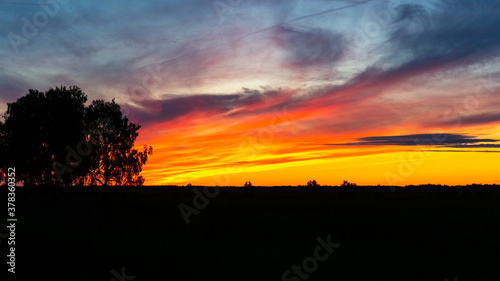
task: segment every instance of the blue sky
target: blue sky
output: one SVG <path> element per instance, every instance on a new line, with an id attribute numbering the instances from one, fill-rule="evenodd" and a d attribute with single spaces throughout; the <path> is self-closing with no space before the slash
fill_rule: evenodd
<path id="1" fill-rule="evenodd" d="M 228 142 L 209 154 L 218 155 L 219 166 L 234 160 L 235 148 L 229 144 L 262 128 L 274 112 L 288 112 L 288 127 L 279 136 L 297 145 L 284 149 L 285 143 L 276 142 L 276 148 L 262 155 L 268 160 L 254 166 L 271 171 L 276 163 L 300 163 L 329 157 L 325 149 L 337 149 L 342 144 L 356 145 L 356 140 L 390 139 L 385 145 L 399 145 L 394 139 L 413 140 L 415 136 L 429 136 L 438 131 L 450 136 L 460 136 L 461 143 L 454 141 L 453 145 L 466 151 L 472 137 L 477 147 L 496 149 L 496 145 L 478 140 L 498 140 L 500 98 L 499 94 L 500 2 L 492 0 L 442 0 L 422 1 L 400 0 L 269 0 L 101 1 L 97 2 L 69 0 L 11 1 L 0 0 L 0 111 L 5 112 L 7 102 L 12 102 L 32 89 L 44 90 L 60 85 L 78 85 L 92 99 L 116 99 L 130 119 L 143 125 L 142 140 L 158 144 L 160 159 L 201 134 L 206 137 L 203 147 L 212 141 Z M 155 182 L 170 180 L 180 182 L 190 179 L 190 171 L 218 169 L 201 163 L 193 163 L 181 171 L 161 171 Z M 285 157 L 290 152 L 318 154 L 317 158 L 301 156 Z M 363 153 L 377 153 L 365 147 L 373 142 L 361 143 Z M 178 138 L 180 143 L 168 144 L 159 140 Z M 194 151 L 178 156 L 183 162 Z"/>
<path id="2" fill-rule="evenodd" d="M 114 96 L 123 103 L 131 102 L 131 95 L 142 99 L 146 94 L 158 98 L 167 95 L 201 93 L 234 93 L 242 88 L 300 86 L 305 83 L 315 83 L 334 80 L 342 82 L 376 62 L 384 52 L 378 49 L 390 36 L 391 24 L 400 16 L 397 9 L 409 1 L 362 1 L 361 5 L 353 1 L 245 1 L 241 0 L 221 1 L 86 1 L 39 1 L 41 2 L 19 1 L 0 1 L 2 18 L 0 55 L 3 61 L 0 78 L 3 104 L 23 94 L 30 88 L 46 89 L 60 84 L 78 84 L 92 97 L 98 98 Z M 145 81 L 156 69 L 155 81 Z M 318 46 L 311 49 L 311 40 Z M 230 72 L 239 74 L 228 77 Z"/>

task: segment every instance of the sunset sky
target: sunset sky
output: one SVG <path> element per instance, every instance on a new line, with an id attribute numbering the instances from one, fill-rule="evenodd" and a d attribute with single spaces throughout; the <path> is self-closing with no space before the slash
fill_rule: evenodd
<path id="1" fill-rule="evenodd" d="M 112 1 L 42 0 L 0 1 L 0 112 L 6 112 L 7 104 L 28 93 L 28 89 L 46 90 L 59 85 L 78 85 L 91 100 L 115 98 L 131 121 L 142 125 L 136 145 L 153 145 L 154 153 L 142 171 L 148 185 L 242 185 L 249 180 L 255 185 L 298 185 L 314 178 L 320 184 L 337 185 L 346 180 L 364 185 L 376 185 L 500 183 L 500 1 L 478 0 L 395 1 L 329 0 L 217 0 Z"/>

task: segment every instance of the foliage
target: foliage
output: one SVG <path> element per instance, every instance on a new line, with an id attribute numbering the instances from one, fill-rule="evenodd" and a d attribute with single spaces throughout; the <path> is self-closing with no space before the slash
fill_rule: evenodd
<path id="1" fill-rule="evenodd" d="M 4 117 L 5 121 L 1 128 L 0 155 L 0 164 L 3 168 L 10 167 L 16 167 L 16 174 L 28 185 L 49 185 L 54 183 L 51 162 L 55 159 L 64 158 L 67 152 L 65 146 L 74 146 L 82 138 L 81 133 L 83 122 L 84 105 L 87 100 L 86 96 L 77 86 L 67 87 L 57 87 L 44 92 L 30 89 L 28 94 L 20 98 L 15 103 L 8 103 L 8 108 Z M 67 174 L 63 179 L 67 184 L 73 180 L 72 174 Z"/>
<path id="2" fill-rule="evenodd" d="M 245 182 L 244 187 L 252 187 L 253 186 L 251 182 L 249 181 L 247 182 Z"/>
<path id="3" fill-rule="evenodd" d="M 343 187 L 353 187 L 357 186 L 357 184 L 349 182 L 346 180 L 345 179 L 341 185 Z"/>
<path id="4" fill-rule="evenodd" d="M 63 185 L 68 186 L 77 184 L 122 185 L 142 185 L 145 179 L 139 175 L 152 152 L 152 147 L 144 146 L 141 152 L 133 148 L 140 126 L 129 122 L 121 112 L 118 104 L 101 100 L 94 101 L 86 108 L 87 96 L 78 86 L 67 87 L 62 86 L 43 92 L 30 89 L 28 94 L 9 104 L 4 118 L 4 122 L 0 122 L 0 170 L 4 171 L 9 167 L 16 167 L 17 178 L 27 185 Z"/>
<path id="5" fill-rule="evenodd" d="M 127 117 L 122 115 L 119 105 L 114 102 L 116 101 L 108 102 L 101 100 L 96 100 L 85 110 L 85 127 L 86 129 L 85 140 L 92 145 L 92 151 L 88 157 L 90 160 L 86 166 L 87 174 L 85 178 L 85 182 L 91 185 L 142 185 L 145 179 L 139 175 L 142 170 L 142 166 L 148 161 L 148 155 L 152 155 L 152 147 L 144 146 L 141 152 L 133 148 L 141 126 L 130 123 Z"/>
<path id="6" fill-rule="evenodd" d="M 315 181 L 317 180 L 310 180 L 307 182 L 307 186 L 310 187 L 317 187 L 321 186 Z"/>

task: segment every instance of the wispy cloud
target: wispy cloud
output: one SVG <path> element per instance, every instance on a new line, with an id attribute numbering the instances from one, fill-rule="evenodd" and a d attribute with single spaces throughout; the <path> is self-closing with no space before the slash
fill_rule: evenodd
<path id="1" fill-rule="evenodd" d="M 499 147 L 500 145 L 496 144 L 476 144 L 479 143 L 493 143 L 500 142 L 500 140 L 479 138 L 477 136 L 473 136 L 457 134 L 413 134 L 409 135 L 387 136 L 374 136 L 358 138 L 356 142 L 333 144 L 328 144 L 326 145 L 355 146 L 361 146 L 365 145 L 370 146 L 409 146 L 428 145 L 458 148 L 489 147 Z"/>
<path id="2" fill-rule="evenodd" d="M 500 122 L 500 67 L 500 2 L 492 0 L 464 1 L 441 0 L 425 1 L 381 1 L 265 0 L 243 1 L 238 5 L 229 5 L 223 15 L 215 8 L 212 1 L 197 0 L 145 1 L 111 1 L 101 2 L 70 1 L 27 43 L 23 43 L 15 55 L 7 36 L 10 31 L 22 35 L 24 17 L 32 23 L 34 13 L 44 10 L 38 5 L 0 5 L 0 44 L 5 47 L 0 49 L 0 111 L 5 112 L 6 104 L 26 94 L 29 88 L 43 90 L 60 85 L 79 85 L 88 95 L 90 100 L 116 98 L 132 121 L 142 125 L 140 138 L 158 148 L 150 166 L 158 171 L 157 182 L 172 175 L 183 177 L 194 171 L 200 172 L 223 168 L 226 163 L 245 162 L 247 166 L 275 166 L 395 151 L 407 151 L 421 141 L 429 147 L 441 151 L 482 151 L 498 149 L 498 135 L 494 129 Z M 246 140 L 255 141 L 259 132 L 274 132 L 272 140 L 257 150 L 255 159 L 247 159 L 238 146 Z M 489 95 L 475 96 L 478 87 L 487 88 Z M 439 135 L 428 134 L 436 131 L 443 132 Z M 256 147 L 254 143 L 242 146 Z M 171 160 L 175 165 L 165 166 Z"/>

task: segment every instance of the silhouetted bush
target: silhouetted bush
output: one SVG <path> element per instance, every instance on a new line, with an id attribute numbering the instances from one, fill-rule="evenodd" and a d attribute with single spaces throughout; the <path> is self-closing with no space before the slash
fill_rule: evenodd
<path id="1" fill-rule="evenodd" d="M 344 180 L 342 184 L 340 185 L 343 187 L 353 187 L 357 186 L 357 184 L 349 182 L 345 180 Z"/>
<path id="2" fill-rule="evenodd" d="M 311 180 L 307 182 L 307 186 L 310 187 L 317 187 L 321 186 L 315 181 L 317 180 Z"/>

